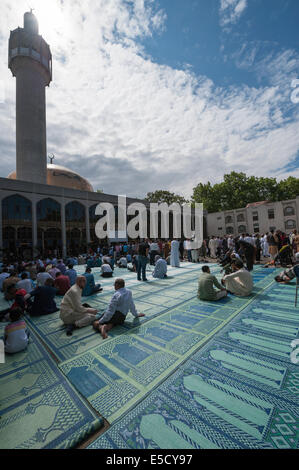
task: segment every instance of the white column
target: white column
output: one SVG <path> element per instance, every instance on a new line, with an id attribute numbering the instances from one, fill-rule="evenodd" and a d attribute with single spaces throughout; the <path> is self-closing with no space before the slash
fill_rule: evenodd
<path id="1" fill-rule="evenodd" d="M 87 246 L 90 242 L 90 228 L 89 211 L 89 207 L 87 206 L 85 206 L 85 214 L 86 222 L 85 220 L 86 226 L 86 236 Z"/>
<path id="2" fill-rule="evenodd" d="M 62 255 L 64 259 L 67 255 L 66 236 L 66 232 L 65 213 L 65 205 L 63 202 L 61 205 L 61 223 L 62 241 Z"/>
<path id="3" fill-rule="evenodd" d="M 32 202 L 32 240 L 33 256 L 34 254 L 34 249 L 37 248 L 37 204 L 35 199 L 33 199 Z"/>
<path id="4" fill-rule="evenodd" d="M 2 214 L 2 199 L 0 199 L 0 250 L 4 249 L 3 248 L 3 231 Z M 0 259 L 2 259 L 2 251 L 0 251 Z"/>

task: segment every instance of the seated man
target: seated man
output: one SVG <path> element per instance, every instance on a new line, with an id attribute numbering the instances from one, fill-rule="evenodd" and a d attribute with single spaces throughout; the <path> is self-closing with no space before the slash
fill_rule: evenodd
<path id="1" fill-rule="evenodd" d="M 133 272 L 137 273 L 137 266 L 138 264 L 137 255 L 134 255 L 132 259 L 132 266 L 129 266 L 129 264 L 127 269 L 131 272 Z"/>
<path id="2" fill-rule="evenodd" d="M 56 276 L 56 274 L 60 272 L 60 271 L 57 267 L 53 266 L 49 271 L 49 273 L 52 277 L 55 282 Z"/>
<path id="3" fill-rule="evenodd" d="M 32 316 L 41 316 L 50 314 L 54 313 L 58 311 L 55 300 L 54 300 L 58 290 L 54 286 L 54 279 L 47 279 L 44 286 L 39 286 L 34 290 L 30 293 L 30 297 L 34 298 L 33 302 L 28 301 L 28 313 Z"/>
<path id="4" fill-rule="evenodd" d="M 23 314 L 24 313 L 27 306 L 26 300 L 30 295 L 23 289 L 19 289 L 14 285 L 9 285 L 7 289 L 5 300 L 13 302 L 10 308 L 4 310 L 0 312 L 0 322 L 3 318 L 7 321 L 10 321 L 10 313 L 14 310 L 18 308 L 22 310 Z"/>
<path id="5" fill-rule="evenodd" d="M 144 317 L 144 314 L 138 314 L 136 310 L 135 305 L 132 298 L 132 292 L 125 288 L 125 281 L 122 279 L 116 279 L 114 286 L 116 291 L 112 298 L 108 307 L 106 311 L 99 320 L 95 321 L 93 325 L 96 330 L 99 330 L 103 338 L 104 339 L 109 338 L 107 334 L 114 326 L 123 324 L 129 311 L 132 313 L 135 318 Z"/>
<path id="6" fill-rule="evenodd" d="M 121 257 L 117 263 L 117 264 L 119 268 L 123 268 L 127 269 L 127 258 L 123 256 L 124 257 Z"/>
<path id="7" fill-rule="evenodd" d="M 65 263 L 64 265 L 63 260 L 60 259 L 58 262 L 57 266 L 56 266 L 58 270 L 63 274 L 61 275 L 65 275 L 67 269 L 66 268 Z"/>
<path id="8" fill-rule="evenodd" d="M 82 292 L 86 284 L 86 278 L 83 276 L 78 276 L 75 285 L 72 286 L 65 295 L 62 301 L 60 309 L 60 317 L 65 325 L 73 325 L 78 328 L 81 328 L 89 325 L 93 323 L 98 310 L 89 307 L 85 307 L 81 302 Z"/>
<path id="9" fill-rule="evenodd" d="M 167 278 L 167 263 L 164 259 L 159 256 L 155 257 L 157 258 L 155 265 L 155 268 L 153 273 L 153 277 L 155 278 L 162 279 Z"/>
<path id="10" fill-rule="evenodd" d="M 54 286 L 57 290 L 58 291 L 57 294 L 59 296 L 64 296 L 66 293 L 70 288 L 71 287 L 69 277 L 65 275 L 64 275 L 60 272 L 59 271 L 56 275 L 56 280 L 55 278 Z"/>
<path id="11" fill-rule="evenodd" d="M 97 257 L 96 255 L 95 262 L 95 267 L 101 267 L 102 265 L 102 260 L 99 254 Z"/>
<path id="12" fill-rule="evenodd" d="M 41 267 L 37 275 L 37 286 L 44 286 L 47 279 L 53 279 L 51 275 L 47 272 L 46 273 L 46 269 L 43 267 L 42 269 Z"/>
<path id="13" fill-rule="evenodd" d="M 253 280 L 251 275 L 249 271 L 245 269 L 243 263 L 239 260 L 235 260 L 232 264 L 232 273 L 225 276 L 222 281 L 222 284 L 226 287 L 227 291 L 235 295 L 244 297 L 248 296 L 252 293 L 253 287 Z"/>
<path id="14" fill-rule="evenodd" d="M 7 293 L 10 287 L 11 286 L 15 286 L 20 280 L 17 275 L 17 273 L 16 271 L 12 271 L 9 277 L 8 277 L 4 280 L 2 285 L 2 289 L 4 293 L 4 296 L 6 300 L 10 300 L 7 297 Z"/>
<path id="15" fill-rule="evenodd" d="M 283 283 L 286 284 L 288 283 L 296 277 L 296 276 L 299 277 L 299 263 L 291 268 L 285 270 L 275 277 L 275 281 L 279 283 Z"/>
<path id="16" fill-rule="evenodd" d="M 83 290 L 82 295 L 83 297 L 90 296 L 99 292 L 103 290 L 100 284 L 96 285 L 95 283 L 94 276 L 92 273 L 92 268 L 88 267 L 87 266 L 86 271 L 83 275 L 86 279 L 86 284 Z"/>
<path id="17" fill-rule="evenodd" d="M 227 292 L 225 288 L 221 286 L 216 277 L 211 274 L 209 266 L 203 266 L 202 268 L 203 274 L 199 277 L 198 298 L 202 300 L 216 301 L 222 298 L 227 296 Z M 217 292 L 214 288 L 213 285 L 219 289 Z"/>
<path id="18" fill-rule="evenodd" d="M 101 276 L 105 278 L 109 278 L 113 277 L 113 271 L 111 266 L 106 261 L 102 264 L 101 269 Z"/>
<path id="19" fill-rule="evenodd" d="M 21 276 L 21 280 L 16 285 L 18 289 L 23 289 L 28 293 L 30 293 L 34 287 L 33 283 L 32 282 L 30 278 L 29 280 L 27 273 L 23 272 Z"/>
<path id="20" fill-rule="evenodd" d="M 69 277 L 70 283 L 71 286 L 75 285 L 77 277 L 77 273 L 75 269 L 73 269 L 73 264 L 69 264 L 68 266 L 68 270 L 66 271 L 65 275 Z"/>
<path id="21" fill-rule="evenodd" d="M 6 279 L 10 277 L 10 275 L 8 271 L 8 268 L 6 267 L 2 269 L 2 273 L 0 275 L 0 289 L 2 292 L 2 287 L 3 283 L 5 280 Z"/>

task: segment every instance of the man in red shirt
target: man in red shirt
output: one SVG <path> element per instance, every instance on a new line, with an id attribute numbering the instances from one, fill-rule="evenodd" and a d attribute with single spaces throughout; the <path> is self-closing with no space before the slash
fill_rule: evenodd
<path id="1" fill-rule="evenodd" d="M 69 289 L 71 288 L 70 283 L 69 277 L 61 274 L 61 272 L 58 272 L 56 275 L 56 280 L 55 278 L 54 287 L 59 290 L 58 291 L 57 295 L 60 296 L 64 296 Z"/>

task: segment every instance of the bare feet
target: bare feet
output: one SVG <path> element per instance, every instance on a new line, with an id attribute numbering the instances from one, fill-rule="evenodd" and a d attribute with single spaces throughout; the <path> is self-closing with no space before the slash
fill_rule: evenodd
<path id="1" fill-rule="evenodd" d="M 108 337 L 107 333 L 107 329 L 106 325 L 101 325 L 100 328 L 100 332 L 103 339 L 107 339 Z"/>

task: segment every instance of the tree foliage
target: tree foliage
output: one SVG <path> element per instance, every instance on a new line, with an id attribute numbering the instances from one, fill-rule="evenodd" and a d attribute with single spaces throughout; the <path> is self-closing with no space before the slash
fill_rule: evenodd
<path id="1" fill-rule="evenodd" d="M 166 202 L 169 206 L 173 203 L 178 203 L 182 205 L 183 204 L 187 202 L 184 197 L 175 194 L 168 191 L 160 190 L 158 190 L 154 192 L 147 193 L 146 200 L 152 203 L 156 203 L 160 204 Z"/>
<path id="2" fill-rule="evenodd" d="M 266 200 L 272 202 L 297 198 L 295 197 L 299 195 L 299 179 L 294 177 L 289 177 L 288 179 L 277 182 L 276 178 L 269 178 L 252 176 L 248 177 L 243 173 L 232 172 L 229 174 L 224 175 L 224 181 L 213 185 L 209 182 L 205 184 L 200 183 L 193 189 L 192 202 L 203 203 L 204 209 L 210 212 L 218 212 L 246 207 L 247 204 Z"/>

